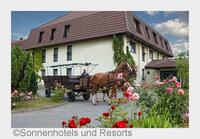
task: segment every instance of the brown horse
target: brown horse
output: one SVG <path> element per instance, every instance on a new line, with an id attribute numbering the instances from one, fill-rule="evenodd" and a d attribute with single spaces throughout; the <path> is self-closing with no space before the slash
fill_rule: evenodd
<path id="1" fill-rule="evenodd" d="M 90 86 L 92 90 L 92 101 L 94 105 L 98 102 L 97 97 L 97 91 L 101 88 L 107 88 L 107 91 L 103 91 L 104 95 L 103 95 L 105 98 L 105 93 L 107 93 L 109 99 L 109 103 L 114 96 L 116 99 L 116 92 L 117 88 L 122 87 L 123 82 L 131 75 L 135 75 L 135 70 L 129 66 L 128 62 L 123 62 L 119 64 L 114 71 L 107 72 L 103 73 L 97 73 L 93 75 L 90 79 Z M 112 89 L 112 91 L 110 96 L 109 97 L 108 91 L 111 87 Z"/>

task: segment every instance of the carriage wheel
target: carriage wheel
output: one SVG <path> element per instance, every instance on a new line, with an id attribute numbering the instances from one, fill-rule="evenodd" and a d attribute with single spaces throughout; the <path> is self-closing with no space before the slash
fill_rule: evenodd
<path id="1" fill-rule="evenodd" d="M 90 96 L 90 93 L 85 94 L 81 95 L 83 96 L 84 100 L 89 100 Z"/>
<path id="2" fill-rule="evenodd" d="M 68 95 L 68 99 L 70 102 L 74 102 L 75 101 L 75 97 L 76 97 L 74 92 L 68 92 L 67 95 Z"/>

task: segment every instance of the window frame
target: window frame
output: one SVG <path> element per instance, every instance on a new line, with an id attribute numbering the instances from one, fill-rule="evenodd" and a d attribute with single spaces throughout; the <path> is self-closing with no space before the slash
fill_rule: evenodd
<path id="1" fill-rule="evenodd" d="M 157 36 L 155 32 L 153 32 L 153 35 L 155 43 L 158 44 Z"/>
<path id="2" fill-rule="evenodd" d="M 42 43 L 43 35 L 44 35 L 44 31 L 41 31 L 39 34 L 38 43 Z"/>
<path id="3" fill-rule="evenodd" d="M 142 61 L 145 62 L 146 57 L 145 59 L 146 55 L 145 57 L 146 54 L 145 51 L 145 47 L 143 45 L 142 47 Z"/>
<path id="4" fill-rule="evenodd" d="M 67 61 L 72 61 L 72 45 L 68 45 L 67 48 Z M 69 52 L 69 50 L 70 50 L 70 51 Z"/>
<path id="5" fill-rule="evenodd" d="M 56 48 L 58 47 L 54 48 L 53 57 L 53 62 L 58 62 L 58 48 Z M 56 52 L 56 50 L 57 50 L 57 51 Z"/>
<path id="6" fill-rule="evenodd" d="M 58 76 L 58 69 L 53 69 L 53 76 Z M 55 71 L 57 71 L 55 72 Z M 55 74 L 56 73 L 56 74 Z"/>
<path id="7" fill-rule="evenodd" d="M 145 26 L 145 27 L 147 34 L 148 39 L 151 40 L 149 30 L 147 26 Z"/>
<path id="8" fill-rule="evenodd" d="M 42 52 L 42 63 L 46 63 L 46 49 L 43 49 Z"/>
<path id="9" fill-rule="evenodd" d="M 70 25 L 65 25 L 64 28 L 63 38 L 67 38 L 69 35 Z"/>
<path id="10" fill-rule="evenodd" d="M 152 61 L 154 59 L 153 50 L 150 49 L 149 52 L 149 57 Z M 152 52 L 152 53 L 151 54 L 151 52 Z"/>
<path id="11" fill-rule="evenodd" d="M 72 68 L 66 68 L 66 75 L 68 76 L 72 76 Z M 69 69 L 71 73 L 69 75 Z"/>
<path id="12" fill-rule="evenodd" d="M 132 41 L 130 41 L 130 44 L 131 50 L 129 51 L 136 54 L 136 43 Z M 135 45 L 132 45 L 133 44 Z"/>
<path id="13" fill-rule="evenodd" d="M 142 69 L 142 79 L 144 82 L 145 78 L 145 69 Z"/>
<path id="14" fill-rule="evenodd" d="M 53 41 L 55 37 L 56 32 L 56 28 L 52 28 L 54 29 L 51 29 L 50 40 L 51 41 Z"/>

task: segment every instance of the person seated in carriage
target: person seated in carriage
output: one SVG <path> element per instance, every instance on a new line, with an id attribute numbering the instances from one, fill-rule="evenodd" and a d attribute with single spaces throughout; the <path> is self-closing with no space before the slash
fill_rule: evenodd
<path id="1" fill-rule="evenodd" d="M 90 76 L 89 75 L 86 71 L 86 69 L 84 69 L 82 74 L 81 75 L 82 78 L 86 78 Z"/>

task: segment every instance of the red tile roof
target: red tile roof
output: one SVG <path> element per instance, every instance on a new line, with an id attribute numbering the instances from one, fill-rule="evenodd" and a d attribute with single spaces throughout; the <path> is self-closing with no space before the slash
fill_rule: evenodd
<path id="1" fill-rule="evenodd" d="M 77 12 L 70 12 L 67 14 L 49 22 L 36 28 L 32 29 L 25 43 L 15 42 L 11 44 L 13 45 L 20 44 L 22 48 L 26 49 L 30 49 L 48 46 L 55 45 L 70 43 L 77 41 L 87 40 L 107 36 L 111 36 L 115 34 L 124 33 L 129 34 L 132 38 L 137 40 L 150 47 L 159 51 L 167 56 L 173 56 L 169 43 L 164 37 L 136 16 L 130 11 L 86 11 L 88 12 L 82 11 Z M 137 19 L 140 23 L 142 34 L 137 33 L 136 28 L 135 22 L 134 22 L 133 18 Z M 63 37 L 64 32 L 64 28 L 66 25 L 70 25 L 69 36 L 66 38 Z M 50 34 L 52 28 L 56 28 L 56 32 L 54 40 L 50 40 Z M 153 40 L 152 31 L 155 32 L 158 38 L 158 45 Z M 39 35 L 43 30 L 44 34 L 41 43 L 38 43 Z M 145 29 L 146 25 L 149 29 L 150 41 L 148 38 Z M 163 42 L 166 41 L 167 46 L 161 46 L 161 42 L 159 38 L 162 38 Z"/>
<path id="2" fill-rule="evenodd" d="M 176 67 L 175 62 L 175 60 L 173 59 L 163 59 L 161 60 L 153 60 L 146 65 L 145 68 L 153 69 L 168 68 L 175 68 Z"/>

